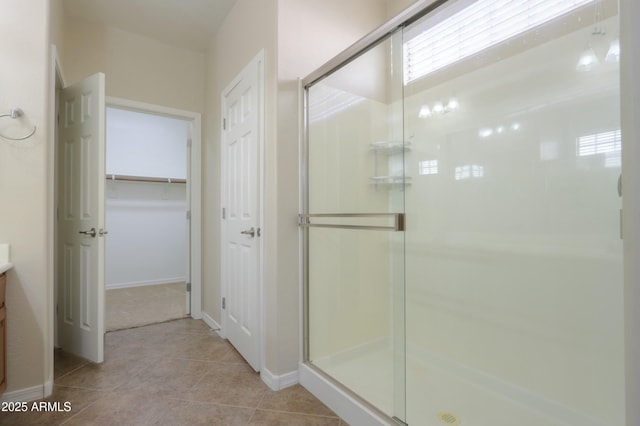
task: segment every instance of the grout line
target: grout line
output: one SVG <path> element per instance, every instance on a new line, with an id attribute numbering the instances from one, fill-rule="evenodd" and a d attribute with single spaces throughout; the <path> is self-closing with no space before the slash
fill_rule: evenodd
<path id="1" fill-rule="evenodd" d="M 262 404 L 267 393 L 267 390 L 264 390 L 260 399 L 256 407 L 256 409 L 259 409 L 261 404 Z"/>
<path id="2" fill-rule="evenodd" d="M 251 424 L 251 423 L 255 416 L 258 410 L 259 409 L 255 408 L 254 407 L 253 412 L 247 423 L 247 424 Z"/>
<path id="3" fill-rule="evenodd" d="M 256 408 L 262 411 L 267 411 L 286 414 L 293 414 L 306 416 L 319 418 L 332 419 L 340 419 L 340 417 L 336 415 L 326 415 L 309 413 L 305 412 L 293 411 L 282 410 L 263 408 Z"/>
<path id="4" fill-rule="evenodd" d="M 88 364 L 90 363 L 88 361 L 66 372 L 60 376 L 58 377 L 54 377 L 54 382 L 55 384 L 55 380 L 59 380 L 82 368 Z"/>
<path id="5" fill-rule="evenodd" d="M 255 410 L 258 408 L 251 406 L 235 405 L 218 402 L 206 401 L 194 399 L 186 399 L 178 397 L 170 396 L 163 396 L 165 397 L 160 397 L 165 399 L 178 401 L 192 403 L 196 404 L 211 405 L 222 407 L 232 408 L 236 409 Z"/>
<path id="6" fill-rule="evenodd" d="M 119 387 L 122 385 L 118 385 L 114 387 L 106 388 L 96 388 L 81 386 L 75 385 L 59 384 L 55 384 L 55 381 L 53 386 L 57 386 L 71 388 L 85 390 L 98 392 L 109 393 L 114 391 Z"/>
<path id="7" fill-rule="evenodd" d="M 72 415 L 61 423 L 60 422 L 60 426 L 64 425 L 70 421 L 75 417 L 79 415 L 98 402 L 102 398 L 105 396 L 103 395 L 98 398 L 94 401 L 90 403 L 85 407 Z M 104 392 L 107 393 L 109 392 Z"/>

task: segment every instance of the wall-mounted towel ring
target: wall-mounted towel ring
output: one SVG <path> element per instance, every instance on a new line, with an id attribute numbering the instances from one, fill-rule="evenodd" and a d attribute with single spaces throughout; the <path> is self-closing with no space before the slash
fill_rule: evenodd
<path id="1" fill-rule="evenodd" d="M 5 117 L 10 117 L 11 119 L 15 119 L 20 117 L 25 113 L 19 108 L 12 108 L 8 114 L 0 114 L 0 118 Z M 30 133 L 25 136 L 19 137 L 11 137 L 0 134 L 0 137 L 11 140 L 24 140 L 30 137 L 35 134 L 37 127 L 34 124 L 33 129 Z"/>

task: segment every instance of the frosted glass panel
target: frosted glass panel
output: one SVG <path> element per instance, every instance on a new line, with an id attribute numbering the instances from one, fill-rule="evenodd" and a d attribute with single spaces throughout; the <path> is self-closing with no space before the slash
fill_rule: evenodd
<path id="1" fill-rule="evenodd" d="M 396 222 L 393 217 L 371 217 L 366 214 L 404 213 L 404 148 L 402 113 L 402 75 L 400 71 L 401 34 L 398 33 L 307 89 L 308 110 L 308 212 L 312 226 L 307 230 L 308 270 L 308 361 L 390 417 L 404 418 L 404 231 L 379 230 L 375 227 L 393 227 Z"/>
<path id="2" fill-rule="evenodd" d="M 406 174 L 413 184 L 406 189 L 407 421 L 410 425 L 436 424 L 444 412 L 464 424 L 537 426 L 624 424 L 622 244 L 619 234 L 619 210 L 622 204 L 616 188 L 621 171 L 621 146 L 618 62 L 604 60 L 618 36 L 617 1 L 589 2 L 563 15 L 433 71 L 405 86 L 405 131 L 412 148 L 405 155 Z M 451 19 L 473 1 L 457 1 L 421 19 L 406 30 L 406 42 L 446 19 Z M 586 71 L 582 55 L 589 46 L 599 61 Z M 430 40 L 430 49 L 438 52 L 437 40 Z"/>

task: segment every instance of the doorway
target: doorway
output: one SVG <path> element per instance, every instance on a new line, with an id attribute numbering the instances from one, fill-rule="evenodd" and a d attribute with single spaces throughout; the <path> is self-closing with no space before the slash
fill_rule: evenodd
<path id="1" fill-rule="evenodd" d="M 110 107 L 124 110 L 142 112 L 157 116 L 170 117 L 176 120 L 183 120 L 188 124 L 189 134 L 185 141 L 188 146 L 186 160 L 188 173 L 185 177 L 186 203 L 187 209 L 183 214 L 188 223 L 187 230 L 188 236 L 187 257 L 188 261 L 184 260 L 185 280 L 185 287 L 190 286 L 190 292 L 185 291 L 183 300 L 186 313 L 190 311 L 191 318 L 199 319 L 202 315 L 201 303 L 201 165 L 199 160 L 201 155 L 201 115 L 198 113 L 117 98 L 107 98 L 102 102 Z M 53 347 L 60 347 L 64 337 L 57 321 L 57 302 L 60 289 L 60 283 L 57 278 L 53 288 L 54 293 L 52 311 L 54 319 L 53 334 Z M 51 162 L 55 177 L 54 181 L 59 181 L 63 170 L 55 159 L 59 157 L 60 146 L 56 137 L 55 148 L 52 153 Z M 104 320 L 105 291 L 98 291 L 97 305 L 96 310 L 103 313 L 99 316 Z M 54 188 L 53 221 L 56 225 L 57 210 L 60 194 L 56 184 Z M 56 87 L 56 93 L 54 105 L 58 104 L 62 88 L 66 86 L 60 77 Z M 55 251 L 53 256 L 54 276 L 58 274 L 59 253 Z M 54 245 L 58 246 L 59 234 L 59 228 L 54 224 Z M 96 179 L 100 179 L 104 184 L 106 175 L 104 169 Z M 60 71 L 55 56 L 51 63 L 58 72 Z M 103 118 L 107 115 L 103 113 Z"/>
<path id="2" fill-rule="evenodd" d="M 187 213 L 188 157 L 188 143 L 192 123 L 182 119 L 113 107 L 106 107 L 106 165 L 105 206 L 106 228 L 109 232 L 105 248 L 106 332 L 187 317 L 190 313 L 189 280 L 189 230 Z"/>

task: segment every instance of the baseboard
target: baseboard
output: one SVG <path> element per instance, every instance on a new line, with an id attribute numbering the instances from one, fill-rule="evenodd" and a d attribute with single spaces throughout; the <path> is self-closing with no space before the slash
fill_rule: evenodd
<path id="1" fill-rule="evenodd" d="M 45 381 L 43 392 L 44 390 L 44 397 L 46 398 L 52 395 L 53 393 L 53 385 L 54 385 L 53 381 L 47 381 L 46 383 Z"/>
<path id="2" fill-rule="evenodd" d="M 46 393 L 45 389 L 48 385 L 45 384 L 32 387 L 9 392 L 5 392 L 0 398 L 0 402 L 28 402 L 36 400 L 43 399 Z"/>
<path id="3" fill-rule="evenodd" d="M 227 338 L 223 335 L 221 326 L 208 314 L 206 312 L 202 312 L 202 320 L 214 331 L 222 338 Z"/>
<path id="4" fill-rule="evenodd" d="M 169 278 L 158 280 L 154 280 L 133 282 L 110 284 L 105 284 L 105 289 L 108 290 L 126 288 L 138 287 L 155 285 L 159 285 L 179 283 L 185 283 L 185 277 L 179 277 L 175 278 Z"/>
<path id="5" fill-rule="evenodd" d="M 281 390 L 299 383 L 299 374 L 297 370 L 281 375 L 276 375 L 271 372 L 267 369 L 263 367 L 260 373 L 260 376 L 263 382 L 272 390 L 276 391 Z"/>

